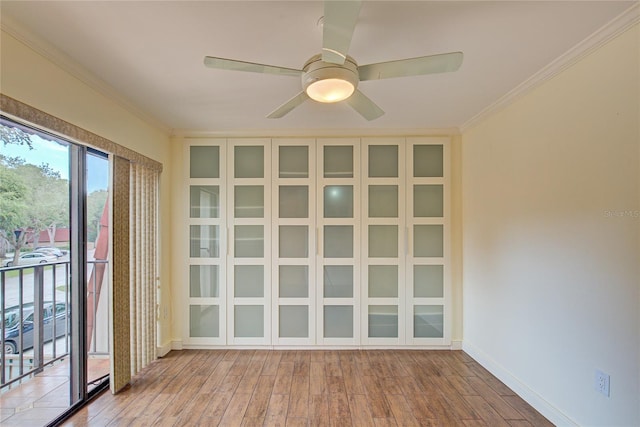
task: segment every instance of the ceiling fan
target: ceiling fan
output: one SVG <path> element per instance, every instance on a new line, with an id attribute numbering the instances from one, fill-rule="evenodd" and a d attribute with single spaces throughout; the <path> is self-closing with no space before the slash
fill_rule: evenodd
<path id="1" fill-rule="evenodd" d="M 384 114 L 383 110 L 357 89 L 358 83 L 362 81 L 456 71 L 460 67 L 463 57 L 462 52 L 456 52 L 369 64 L 359 66 L 353 58 L 347 55 L 361 6 L 361 0 L 332 1 L 328 0 L 324 3 L 323 45 L 321 54 L 313 55 L 300 70 L 296 69 L 208 56 L 204 60 L 204 64 L 211 68 L 299 77 L 302 82 L 302 91 L 269 114 L 267 118 L 281 118 L 308 99 L 326 103 L 345 101 L 367 120 L 373 120 Z"/>

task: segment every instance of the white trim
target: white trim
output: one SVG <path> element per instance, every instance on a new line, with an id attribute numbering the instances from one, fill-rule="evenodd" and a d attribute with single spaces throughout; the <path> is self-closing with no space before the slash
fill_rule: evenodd
<path id="1" fill-rule="evenodd" d="M 634 25 L 640 22 L 640 2 L 637 2 L 622 13 L 571 48 L 539 71 L 472 117 L 466 121 L 459 127 L 460 133 L 464 133 L 496 112 L 510 105 L 543 83 L 551 79 L 627 30 Z"/>
<path id="2" fill-rule="evenodd" d="M 161 345 L 157 346 L 157 355 L 159 359 L 167 355 L 170 351 L 175 350 L 183 350 L 183 344 L 182 340 L 178 339 L 176 340 L 172 340 L 168 341 Z"/>
<path id="3" fill-rule="evenodd" d="M 452 340 L 451 343 L 451 350 L 462 350 L 463 348 L 463 341 L 461 340 Z"/>
<path id="4" fill-rule="evenodd" d="M 555 425 L 564 426 L 577 426 L 580 425 L 529 387 L 514 375 L 477 347 L 465 340 L 462 347 L 463 350 L 518 395 Z"/>
<path id="5" fill-rule="evenodd" d="M 209 138 L 213 137 L 234 138 L 261 137 L 274 139 L 296 137 L 323 138 L 342 137 L 346 138 L 353 137 L 359 138 L 366 137 L 407 137 L 418 136 L 441 137 L 449 137 L 455 135 L 460 135 L 460 131 L 456 128 L 453 127 L 449 128 L 430 128 L 372 129 L 359 128 L 337 129 L 234 129 L 215 131 L 198 131 L 182 129 L 173 129 L 171 137 Z"/>
<path id="6" fill-rule="evenodd" d="M 265 350 L 307 350 L 311 351 L 318 350 L 333 350 L 337 351 L 344 350 L 410 350 L 427 350 L 450 351 L 455 349 L 448 345 L 252 345 L 201 345 L 187 344 L 183 345 L 180 341 L 180 348 L 172 347 L 172 350 Z"/>
<path id="7" fill-rule="evenodd" d="M 157 347 L 157 354 L 158 358 L 161 358 L 168 354 L 173 348 L 174 350 L 173 345 L 175 341 L 169 341 Z"/>
<path id="8" fill-rule="evenodd" d="M 114 88 L 105 81 L 101 79 L 60 50 L 44 39 L 38 36 L 21 24 L 3 14 L 0 23 L 0 29 L 4 31 L 34 51 L 66 72 L 75 77 L 92 89 L 95 90 L 127 111 L 151 126 L 162 131 L 167 135 L 171 135 L 171 128 L 132 103 L 123 96 Z"/>

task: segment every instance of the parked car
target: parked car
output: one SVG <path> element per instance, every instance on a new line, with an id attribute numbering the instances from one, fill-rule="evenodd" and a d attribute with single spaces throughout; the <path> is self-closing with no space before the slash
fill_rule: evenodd
<path id="1" fill-rule="evenodd" d="M 32 348 L 34 344 L 34 307 L 33 303 L 23 304 L 23 323 L 19 322 L 19 306 L 14 306 L 6 309 L 4 319 L 4 352 L 7 354 L 16 354 L 22 351 Z M 54 334 L 54 322 L 55 324 L 55 337 L 59 338 L 67 334 L 68 328 L 69 313 L 64 303 L 56 303 L 54 312 L 54 307 L 52 302 L 44 302 L 43 305 L 43 342 L 51 341 Z M 22 324 L 22 348 L 19 350 L 19 333 Z"/>
<path id="2" fill-rule="evenodd" d="M 57 257 L 56 256 L 38 252 L 31 252 L 20 255 L 18 261 L 18 265 L 25 265 L 42 264 L 57 261 Z M 9 267 L 13 266 L 13 259 L 9 260 L 2 266 Z"/>
<path id="3" fill-rule="evenodd" d="M 63 251 L 56 247 L 40 246 L 35 249 L 36 252 L 44 253 L 46 254 L 53 255 L 59 258 L 65 255 Z"/>

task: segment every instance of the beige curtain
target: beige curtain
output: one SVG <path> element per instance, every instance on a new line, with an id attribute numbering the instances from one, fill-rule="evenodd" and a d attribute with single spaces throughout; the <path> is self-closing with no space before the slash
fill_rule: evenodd
<path id="1" fill-rule="evenodd" d="M 116 393 L 129 384 L 131 377 L 130 338 L 130 295 L 129 291 L 130 271 L 129 259 L 130 255 L 130 242 L 129 238 L 130 228 L 130 164 L 129 160 L 113 155 L 112 202 L 113 206 L 112 213 L 112 284 L 110 292 L 111 307 L 113 307 L 113 314 L 111 318 L 111 364 L 110 387 L 112 392 Z"/>
<path id="2" fill-rule="evenodd" d="M 111 391 L 115 394 L 128 384 L 132 377 L 156 358 L 156 327 L 158 260 L 158 201 L 159 172 L 148 168 L 143 165 L 115 156 L 114 160 L 113 197 L 113 275 L 112 298 L 114 310 L 112 329 L 113 336 L 112 349 Z"/>
<path id="3" fill-rule="evenodd" d="M 131 250 L 130 269 L 130 295 L 131 307 L 130 311 L 131 331 L 131 374 L 134 375 L 156 358 L 156 323 L 157 299 L 156 294 L 158 275 L 157 231 L 158 225 L 158 188 L 159 176 L 157 172 L 135 163 L 131 163 L 130 170 L 130 246 Z"/>

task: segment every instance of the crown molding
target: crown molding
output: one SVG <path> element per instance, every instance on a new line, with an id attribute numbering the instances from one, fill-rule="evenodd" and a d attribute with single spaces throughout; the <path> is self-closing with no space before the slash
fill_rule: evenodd
<path id="1" fill-rule="evenodd" d="M 496 112 L 502 110 L 547 81 L 551 79 L 621 34 L 640 22 L 640 2 L 637 2 L 611 21 L 600 28 L 539 71 L 468 120 L 460 126 L 460 132 L 464 133 Z"/>
<path id="2" fill-rule="evenodd" d="M 168 135 L 171 133 L 171 128 L 135 105 L 120 94 L 117 90 L 84 67 L 79 64 L 65 53 L 34 33 L 23 25 L 3 14 L 0 21 L 0 29 L 24 44 L 35 52 L 85 84 L 149 125 L 162 131 Z"/>
<path id="3" fill-rule="evenodd" d="M 452 127 L 450 128 L 435 128 L 387 129 L 383 128 L 375 129 L 356 128 L 342 129 L 257 129 L 251 130 L 245 129 L 213 131 L 173 130 L 171 136 L 177 138 L 244 138 L 248 137 L 275 138 L 296 138 L 349 137 L 400 137 L 423 136 L 451 136 L 460 135 L 459 129 Z"/>

